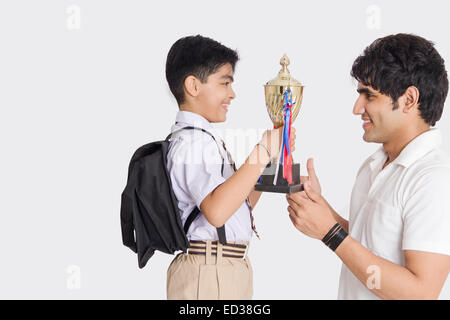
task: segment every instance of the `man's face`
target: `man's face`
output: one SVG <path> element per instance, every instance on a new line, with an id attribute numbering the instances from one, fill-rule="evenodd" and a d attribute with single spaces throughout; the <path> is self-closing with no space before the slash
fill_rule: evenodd
<path id="1" fill-rule="evenodd" d="M 235 94 L 232 88 L 233 78 L 234 73 L 231 64 L 227 63 L 220 68 L 217 72 L 208 76 L 206 83 L 202 83 L 200 93 L 198 97 L 198 100 L 202 107 L 203 115 L 209 122 L 223 122 L 226 120 L 226 116 L 231 100 L 235 98 Z"/>
<path id="2" fill-rule="evenodd" d="M 357 91 L 359 96 L 354 105 L 353 112 L 356 115 L 360 115 L 363 122 L 363 126 L 364 134 L 363 138 L 366 142 L 387 143 L 393 140 L 400 132 L 405 124 L 404 118 L 400 107 L 393 111 L 394 106 L 392 99 L 387 95 L 381 93 L 368 86 L 358 83 Z"/>

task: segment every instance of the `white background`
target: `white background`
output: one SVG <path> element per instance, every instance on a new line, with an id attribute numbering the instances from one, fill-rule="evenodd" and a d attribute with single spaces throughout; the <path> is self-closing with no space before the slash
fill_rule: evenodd
<path id="1" fill-rule="evenodd" d="M 361 118 L 351 114 L 356 95 L 356 85 L 349 74 L 352 63 L 365 47 L 381 36 L 400 32 L 415 33 L 432 40 L 445 60 L 450 61 L 448 1 L 196 1 L 30 1 L 4 1 L 0 2 L 0 136 L 1 146 L 0 169 L 0 298 L 115 299 L 165 299 L 166 269 L 173 257 L 158 252 L 142 270 L 138 269 L 136 256 L 122 244 L 120 225 L 120 196 L 126 182 L 128 162 L 134 150 L 147 142 L 162 139 L 168 134 L 178 109 L 165 80 L 165 61 L 170 45 L 182 36 L 200 34 L 213 38 L 238 51 L 241 59 L 236 68 L 234 89 L 238 95 L 231 106 L 226 123 L 217 125 L 239 164 L 247 156 L 241 152 L 232 133 L 272 128 L 265 108 L 263 84 L 277 75 L 281 55 L 286 52 L 291 59 L 290 72 L 305 85 L 302 108 L 296 121 L 297 143 L 294 159 L 304 167 L 307 157 L 314 157 L 324 196 L 341 215 L 347 218 L 350 195 L 356 172 L 364 160 L 380 146 L 362 141 Z M 341 261 L 319 241 L 308 238 L 297 231 L 289 220 L 284 195 L 264 194 L 255 209 L 256 224 L 263 240 L 252 240 L 250 255 L 254 269 L 254 299 L 336 299 Z M 443 130 L 445 150 L 450 153 L 450 112 L 445 111 L 437 126 Z M 440 297 L 446 299 L 450 298 L 450 289 L 447 283 Z M 253 145 L 257 139 L 249 137 L 248 144 Z"/>

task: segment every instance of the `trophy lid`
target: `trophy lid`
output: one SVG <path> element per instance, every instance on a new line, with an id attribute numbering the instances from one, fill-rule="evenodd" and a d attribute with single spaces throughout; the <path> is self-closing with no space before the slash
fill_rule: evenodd
<path id="1" fill-rule="evenodd" d="M 280 64 L 282 68 L 277 75 L 278 76 L 266 83 L 266 86 L 281 86 L 300 87 L 303 85 L 298 81 L 292 77 L 291 78 L 290 72 L 287 67 L 290 63 L 290 61 L 286 54 L 284 54 L 282 58 L 280 60 Z"/>

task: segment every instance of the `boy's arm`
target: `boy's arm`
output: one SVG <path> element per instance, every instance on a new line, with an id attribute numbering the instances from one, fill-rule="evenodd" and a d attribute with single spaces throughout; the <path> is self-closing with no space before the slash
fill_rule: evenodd
<path id="1" fill-rule="evenodd" d="M 270 159 L 269 155 L 262 147 L 258 145 L 253 150 L 245 162 L 231 177 L 205 197 L 200 206 L 201 211 L 205 216 L 209 223 L 216 227 L 220 227 L 224 225 L 227 220 L 235 213 L 245 200 L 265 168 Z"/>
<path id="2" fill-rule="evenodd" d="M 256 145 L 244 163 L 233 175 L 204 198 L 200 205 L 200 209 L 209 223 L 216 227 L 220 227 L 224 225 L 227 220 L 235 213 L 252 191 L 255 184 L 270 160 L 270 156 L 264 147 Z M 272 156 L 277 155 L 280 149 L 282 134 L 282 128 L 270 130 L 265 132 L 261 141 L 269 150 Z M 255 194 L 252 198 L 257 201 Z"/>
<path id="3" fill-rule="evenodd" d="M 255 207 L 260 198 L 262 194 L 262 192 L 260 191 L 252 190 L 249 195 L 249 200 L 252 207 L 253 208 Z"/>

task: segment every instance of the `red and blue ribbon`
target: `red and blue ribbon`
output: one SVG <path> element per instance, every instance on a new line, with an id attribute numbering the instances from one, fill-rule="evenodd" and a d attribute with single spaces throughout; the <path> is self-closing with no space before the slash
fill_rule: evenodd
<path id="1" fill-rule="evenodd" d="M 291 142 L 291 136 L 292 114 L 292 107 L 295 103 L 292 102 L 292 92 L 289 88 L 285 91 L 284 98 L 285 102 L 283 108 L 284 121 L 283 136 L 282 152 L 281 163 L 283 166 L 283 178 L 288 180 L 288 184 L 292 184 L 292 155 L 290 150 Z"/>

